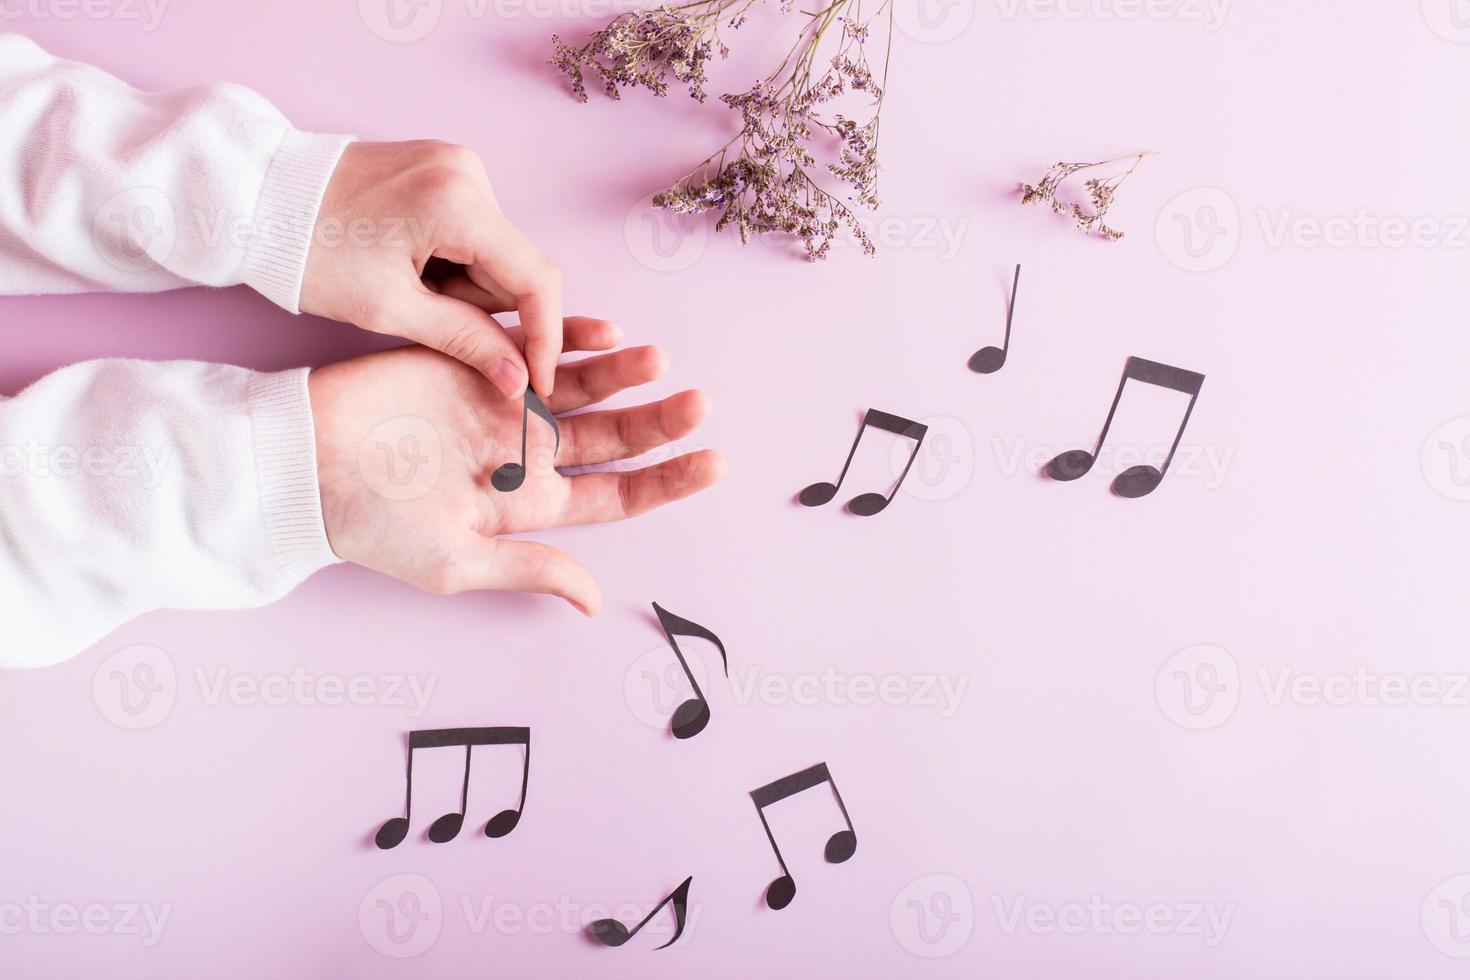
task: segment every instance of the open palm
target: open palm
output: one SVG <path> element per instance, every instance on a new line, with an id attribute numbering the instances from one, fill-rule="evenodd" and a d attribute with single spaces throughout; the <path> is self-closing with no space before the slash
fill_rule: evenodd
<path id="1" fill-rule="evenodd" d="M 715 451 L 696 452 L 630 472 L 564 476 L 556 469 L 630 458 L 685 436 L 709 414 L 708 400 L 699 390 L 686 391 L 647 405 L 559 418 L 560 448 L 549 426 L 532 413 L 526 426 L 525 479 L 515 491 L 503 492 L 491 485 L 496 469 L 522 459 L 522 401 L 506 399 L 484 376 L 454 359 L 422 347 L 406 347 L 367 355 L 318 369 L 310 377 L 323 517 L 336 555 L 442 595 L 474 589 L 506 589 L 557 594 L 590 616 L 601 606 L 600 592 L 590 573 L 563 552 L 540 543 L 496 537 L 555 526 L 620 520 L 690 495 L 719 481 L 726 465 Z M 598 403 L 621 391 L 657 379 L 666 367 L 666 356 L 657 348 L 641 346 L 560 365 L 548 407 L 556 416 Z M 617 343 L 617 329 L 605 321 L 571 316 L 565 322 L 566 350 L 607 351 Z"/>

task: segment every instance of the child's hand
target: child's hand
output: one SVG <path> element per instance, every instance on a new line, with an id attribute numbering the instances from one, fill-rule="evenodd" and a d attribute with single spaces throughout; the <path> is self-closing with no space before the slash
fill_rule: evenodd
<path id="1" fill-rule="evenodd" d="M 491 487 L 491 474 L 504 463 L 521 461 L 522 401 L 506 398 L 478 373 L 455 360 L 421 347 L 407 347 L 363 356 L 314 370 L 308 379 L 315 423 L 322 508 L 329 541 L 338 556 L 443 595 L 474 589 L 507 589 L 558 594 L 590 616 L 601 606 L 600 591 L 590 573 L 563 552 L 539 543 L 495 537 L 559 525 L 609 521 L 633 516 L 714 485 L 724 474 L 725 461 L 714 451 L 699 451 L 631 472 L 561 476 L 552 466 L 573 466 L 632 457 L 689 434 L 710 412 L 706 396 L 693 389 L 652 404 L 559 419 L 562 445 L 552 460 L 554 437 L 549 427 L 532 413 L 528 421 L 525 482 L 508 494 Z M 666 357 L 658 348 L 640 346 L 559 366 L 557 387 L 547 406 L 557 415 L 597 403 L 626 388 L 654 380 L 666 369 Z M 565 321 L 568 350 L 606 350 L 617 344 L 617 329 L 605 321 L 573 317 Z"/>
<path id="2" fill-rule="evenodd" d="M 473 151 L 447 143 L 418 141 L 397 143 L 355 143 L 347 147 L 328 185 L 314 232 L 301 290 L 300 307 L 306 312 L 357 325 L 371 331 L 400 337 L 440 350 L 482 372 L 506 397 L 518 397 L 527 381 L 543 396 L 554 393 L 556 362 L 562 351 L 561 279 L 557 268 L 502 214 L 483 166 Z M 431 288 L 420 278 L 434 256 L 464 269 Z M 514 343 L 491 314 L 518 309 L 525 334 L 523 344 Z"/>

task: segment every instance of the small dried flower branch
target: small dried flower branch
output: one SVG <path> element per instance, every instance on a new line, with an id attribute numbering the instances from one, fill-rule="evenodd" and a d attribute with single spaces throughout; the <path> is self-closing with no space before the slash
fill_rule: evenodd
<path id="1" fill-rule="evenodd" d="M 729 50 L 720 37 L 721 23 L 737 30 L 745 22 L 747 11 L 761 0 L 691 0 L 685 3 L 622 13 L 613 18 L 604 29 L 592 33 L 584 44 L 570 48 L 555 33 L 551 38 L 556 51 L 550 63 L 569 77 L 577 100 L 586 102 L 585 72 L 590 71 L 599 79 L 606 94 L 615 100 L 621 97 L 619 87 L 644 88 L 661 97 L 668 95 L 668 75 L 687 86 L 692 98 L 705 102 L 706 63 L 715 49 L 725 58 Z"/>
<path id="2" fill-rule="evenodd" d="M 1057 163 L 1036 185 L 1022 184 L 1022 204 L 1047 203 L 1055 213 L 1072 216 L 1083 233 L 1094 231 L 1106 239 L 1115 240 L 1123 237 L 1124 233 L 1107 225 L 1104 219 L 1114 202 L 1117 189 L 1147 156 L 1156 155 L 1156 151 L 1144 151 L 1128 157 L 1120 157 L 1093 163 Z M 1125 161 L 1133 160 L 1128 169 L 1118 174 L 1102 178 L 1088 178 L 1085 182 L 1092 208 L 1091 213 L 1077 202 L 1069 204 L 1058 199 L 1057 193 L 1068 178 L 1080 171 Z"/>
<path id="3" fill-rule="evenodd" d="M 885 0 L 866 18 L 862 18 L 860 0 L 832 0 L 824 8 L 804 14 L 810 18 L 780 66 L 746 92 L 721 96 L 724 103 L 741 114 L 741 129 L 730 141 L 653 199 L 653 205 L 689 215 L 718 210 L 717 230 L 733 225 L 744 245 L 753 234 L 782 233 L 800 238 L 811 261 L 826 258 L 837 230 L 845 226 L 868 255 L 875 248 L 852 208 L 812 176 L 818 165 L 810 145 L 819 132 L 837 141 L 838 159 L 826 166 L 826 172 L 848 187 L 859 206 L 877 208 L 877 142 L 890 48 L 885 49 L 883 81 L 874 78 L 864 50 L 872 20 L 887 11 L 891 46 L 892 6 Z M 871 116 L 862 121 L 822 108 L 845 93 L 861 93 L 871 99 Z M 839 24 L 835 50 L 827 61 L 821 54 L 824 37 Z"/>

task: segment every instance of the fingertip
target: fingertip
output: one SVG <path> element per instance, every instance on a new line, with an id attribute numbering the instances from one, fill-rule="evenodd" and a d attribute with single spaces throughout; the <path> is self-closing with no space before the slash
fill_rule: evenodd
<path id="1" fill-rule="evenodd" d="M 713 408 L 712 400 L 708 394 L 701 389 L 689 389 L 675 396 L 685 400 L 691 417 L 696 425 L 703 422 L 712 414 Z"/>
<path id="2" fill-rule="evenodd" d="M 586 593 L 582 595 L 565 597 L 573 606 L 586 617 L 593 618 L 599 613 L 603 603 L 603 599 L 600 590 L 594 581 L 590 581 L 590 575 Z"/>
<path id="3" fill-rule="evenodd" d="M 486 375 L 492 384 L 507 398 L 513 400 L 522 397 L 527 384 L 526 374 L 519 365 L 508 359 L 500 359 Z"/>
<path id="4" fill-rule="evenodd" d="M 649 380 L 654 380 L 662 376 L 668 369 L 670 365 L 669 355 L 660 347 L 653 345 L 649 345 L 632 349 L 628 352 L 634 357 L 638 375 Z"/>
<path id="5" fill-rule="evenodd" d="M 552 354 L 547 357 L 534 356 L 536 363 L 530 368 L 531 378 L 531 386 L 542 399 L 550 398 L 554 390 L 556 355 Z M 549 361 L 549 367 L 546 363 L 542 361 Z"/>
<path id="6" fill-rule="evenodd" d="M 728 463 L 725 457 L 716 450 L 703 450 L 700 454 L 703 458 L 702 464 L 709 476 L 711 484 L 720 481 L 728 472 Z"/>
<path id="7" fill-rule="evenodd" d="M 622 330 L 613 322 L 599 318 L 582 316 L 570 316 L 564 322 L 565 350 L 604 351 L 616 347 L 622 340 Z"/>
<path id="8" fill-rule="evenodd" d="M 662 403 L 661 422 L 664 434 L 670 438 L 680 438 L 698 427 L 710 415 L 710 404 L 708 396 L 699 389 L 689 389 L 670 396 Z"/>

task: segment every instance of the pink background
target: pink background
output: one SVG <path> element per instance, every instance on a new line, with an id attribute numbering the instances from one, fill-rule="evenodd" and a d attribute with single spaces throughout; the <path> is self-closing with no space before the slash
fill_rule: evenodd
<path id="1" fill-rule="evenodd" d="M 609 316 L 674 358 L 659 394 L 698 384 L 712 393 L 717 413 L 689 445 L 719 447 L 732 467 L 717 490 L 634 523 L 546 534 L 597 573 L 608 596 L 604 614 L 588 622 L 551 600 L 494 594 L 437 599 L 354 567 L 328 569 L 268 610 L 145 616 L 63 666 L 1 676 L 0 906 L 142 903 L 170 915 L 155 945 L 127 932 L 0 934 L 0 968 L 9 976 L 685 976 L 1306 977 L 1463 975 L 1469 941 L 1470 767 L 1465 766 L 1466 568 L 1467 298 L 1465 36 L 1445 3 L 1236 2 L 1217 24 L 1204 4 L 1165 1 L 1130 19 L 1106 0 L 1064 4 L 905 0 L 883 130 L 885 244 L 871 261 L 848 246 L 817 267 L 695 227 L 663 227 L 657 248 L 640 202 L 729 136 L 729 113 L 676 96 L 576 105 L 545 61 L 552 31 L 579 38 L 609 13 L 601 1 L 429 2 L 433 31 L 405 44 L 380 38 L 381 3 L 174 0 L 151 31 L 144 16 L 92 19 L 45 0 L 15 0 L 1 25 L 151 88 L 222 78 L 255 86 L 303 128 L 460 141 L 482 153 L 504 207 L 565 270 L 569 309 Z M 9 392 L 63 364 L 92 357 L 204 358 L 267 368 L 328 362 L 379 343 L 345 326 L 289 316 L 240 290 L 0 301 L 0 389 Z M 1038 477 L 1038 462 L 1092 439 L 1130 353 L 1208 375 L 1185 442 L 1194 459 L 1143 501 L 1109 496 L 1110 469 L 1065 486 Z M 375 851 L 370 835 L 402 805 L 403 733 L 415 727 L 530 724 L 534 749 L 526 818 L 510 838 L 486 841 L 477 827 L 514 797 L 515 750 L 481 750 L 466 831 L 444 846 L 420 838 L 456 796 L 455 752 L 421 755 L 414 831 L 396 851 Z M 1114 217 L 1127 239 L 1103 244 L 1013 194 L 1055 161 L 1092 158 L 1158 149 L 1123 189 Z M 801 486 L 833 476 L 868 406 L 928 421 L 932 436 L 904 494 L 879 518 L 852 518 L 839 503 L 888 479 L 891 439 L 871 435 L 838 502 L 810 511 L 791 502 Z M 760 897 L 777 870 L 746 792 L 822 759 L 832 767 L 858 831 L 857 856 L 835 867 L 820 858 L 837 812 L 820 792 L 771 810 L 799 892 L 787 911 L 766 911 Z M 215 678 L 299 672 L 343 680 L 408 675 L 435 688 L 428 708 L 212 698 Z M 702 643 L 683 644 L 703 669 L 714 721 L 690 743 L 657 727 L 679 700 L 649 601 L 717 630 L 731 652 L 732 683 Z M 618 951 L 587 943 L 579 925 L 612 907 L 630 921 L 691 873 L 694 922 L 677 948 L 647 933 Z M 1357 669 L 1438 684 L 1429 706 L 1274 696 L 1283 671 L 1324 680 Z M 141 643 L 168 690 L 150 728 L 124 728 L 107 658 Z M 1125 399 L 1116 445 L 1150 450 L 1171 436 L 1178 402 L 1153 391 Z M 796 23 L 762 9 L 711 88 L 741 87 Z M 964 370 L 970 352 L 999 339 L 1011 264 L 1024 263 L 1011 363 L 989 378 Z M 830 668 L 838 681 L 903 686 L 908 704 L 858 704 L 827 692 L 794 700 L 761 682 L 809 684 Z M 430 916 L 395 945 L 376 901 L 408 888 Z M 1275 238 L 1280 221 L 1307 229 L 1366 214 L 1340 245 Z M 919 689 L 937 674 L 966 687 L 949 717 Z M 1395 247 L 1372 229 L 1419 218 L 1432 240 Z M 1125 927 L 1157 905 L 1169 928 Z"/>

